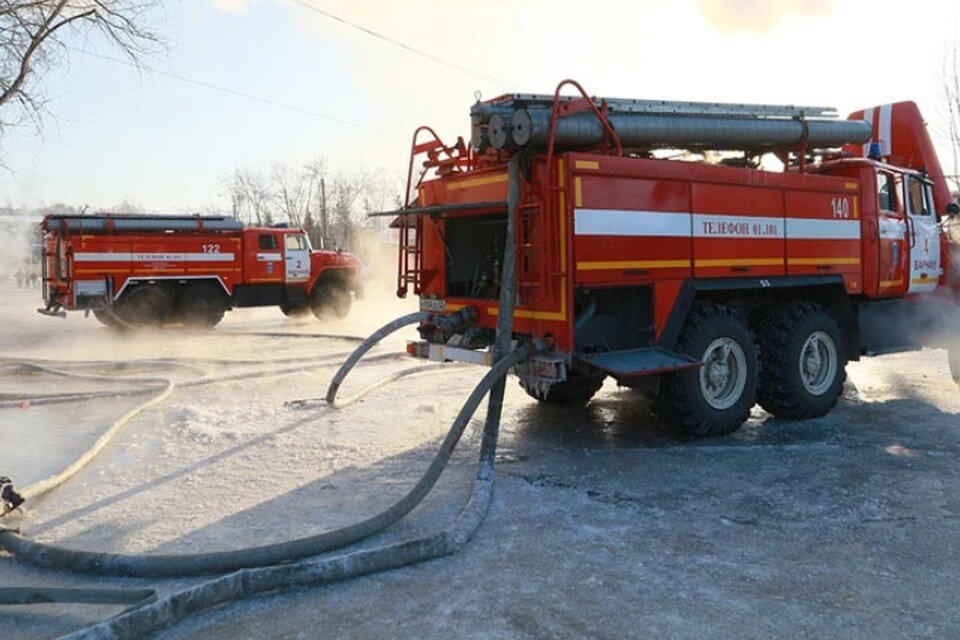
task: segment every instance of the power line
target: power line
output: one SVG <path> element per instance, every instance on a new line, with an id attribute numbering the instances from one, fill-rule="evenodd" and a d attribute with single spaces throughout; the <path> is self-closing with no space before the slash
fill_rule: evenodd
<path id="1" fill-rule="evenodd" d="M 290 104 L 266 97 L 248 93 L 195 78 L 142 65 L 129 60 L 125 60 L 68 45 L 69 48 L 80 53 L 152 73 L 169 78 L 223 93 L 251 100 L 304 115 L 308 115 L 326 120 L 336 124 L 352 127 L 374 133 L 406 141 L 407 136 L 358 123 L 320 112 Z"/>
<path id="2" fill-rule="evenodd" d="M 320 7 L 307 0 L 288 0 L 292 3 L 352 28 L 370 36 L 447 67 L 509 90 L 512 86 L 507 82 L 494 76 L 477 71 L 421 49 L 412 46 L 342 17 Z"/>

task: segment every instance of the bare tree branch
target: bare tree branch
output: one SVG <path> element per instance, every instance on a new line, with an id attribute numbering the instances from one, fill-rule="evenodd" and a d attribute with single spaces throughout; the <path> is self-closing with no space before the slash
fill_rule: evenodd
<path id="1" fill-rule="evenodd" d="M 39 126 L 46 102 L 34 79 L 54 65 L 70 36 L 98 34 L 136 63 L 159 42 L 158 36 L 145 26 L 148 13 L 159 0 L 0 0 L 0 115 L 0 128 L 30 120 Z"/>
<path id="2" fill-rule="evenodd" d="M 381 171 L 361 170 L 329 172 L 323 159 L 318 158 L 297 169 L 285 163 L 273 163 L 266 175 L 257 169 L 239 168 L 222 180 L 234 215 L 242 220 L 259 226 L 281 221 L 306 230 L 314 246 L 356 248 L 364 234 L 376 233 L 378 223 L 365 217 L 368 212 L 399 206 L 400 178 L 392 179 Z"/>
<path id="3" fill-rule="evenodd" d="M 951 145 L 953 175 L 951 179 L 955 190 L 960 190 L 960 47 L 954 42 L 950 47 L 945 57 L 941 77 L 941 91 L 946 113 L 945 117 L 948 135 Z"/>
<path id="4" fill-rule="evenodd" d="M 242 220 L 259 226 L 268 225 L 273 222 L 273 216 L 272 207 L 275 199 L 269 187 L 269 183 L 259 171 L 247 168 L 238 168 L 229 176 L 224 179 L 224 184 L 230 198 L 233 215 Z"/>

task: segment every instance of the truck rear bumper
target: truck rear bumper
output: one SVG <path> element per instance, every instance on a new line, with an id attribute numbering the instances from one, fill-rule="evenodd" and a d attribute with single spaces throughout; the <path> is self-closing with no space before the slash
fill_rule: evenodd
<path id="1" fill-rule="evenodd" d="M 446 345 L 428 344 L 429 349 L 427 355 L 427 359 L 436 362 L 460 362 L 491 366 L 493 361 L 491 352 L 487 349 L 483 350 L 476 350 Z"/>
<path id="2" fill-rule="evenodd" d="M 41 314 L 53 317 L 66 318 L 67 315 L 65 310 L 64 310 L 58 306 L 55 307 L 39 308 L 38 307 L 37 312 Z"/>
<path id="3" fill-rule="evenodd" d="M 493 366 L 493 355 L 489 348 L 484 350 L 472 349 L 450 345 L 433 344 L 421 341 L 407 343 L 407 354 L 416 357 L 425 358 L 434 362 L 459 362 L 489 366 Z M 565 380 L 567 369 L 565 359 L 559 355 L 534 354 L 510 371 L 520 377 L 526 385 L 551 385 Z M 517 344 L 515 340 L 510 349 L 516 348 Z"/>

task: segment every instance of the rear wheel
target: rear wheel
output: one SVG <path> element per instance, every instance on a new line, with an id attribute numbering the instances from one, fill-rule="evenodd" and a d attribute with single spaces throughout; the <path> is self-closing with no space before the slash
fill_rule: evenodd
<path id="1" fill-rule="evenodd" d="M 94 309 L 93 312 L 94 317 L 103 325 L 112 329 L 120 328 L 120 323 L 115 316 L 112 310 L 108 309 Z"/>
<path id="2" fill-rule="evenodd" d="M 311 313 L 311 308 L 307 305 L 300 305 L 280 304 L 280 310 L 285 316 L 295 318 L 301 318 Z"/>
<path id="3" fill-rule="evenodd" d="M 763 374 L 758 393 L 759 404 L 766 410 L 777 417 L 798 419 L 822 416 L 834 407 L 840 396 L 845 378 L 846 356 L 840 328 L 830 313 L 823 306 L 806 302 L 797 302 L 776 307 L 764 320 L 758 329 Z"/>
<path id="4" fill-rule="evenodd" d="M 544 394 L 539 394 L 536 389 L 529 389 L 520 380 L 520 385 L 528 395 L 545 404 L 563 405 L 586 404 L 602 386 L 605 376 L 574 368 L 567 371 L 567 380 L 551 385 Z"/>
<path id="5" fill-rule="evenodd" d="M 347 316 L 352 306 L 351 294 L 345 284 L 337 281 L 330 281 L 323 283 L 318 283 L 313 292 L 310 303 L 310 309 L 318 319 L 325 319 L 330 317 L 343 318 Z"/>
<path id="6" fill-rule="evenodd" d="M 745 321 L 728 307 L 712 305 L 700 305 L 692 311 L 677 342 L 676 350 L 699 360 L 703 365 L 698 369 L 689 369 L 663 375 L 657 401 L 658 411 L 664 421 L 677 427 L 685 434 L 698 437 L 723 435 L 735 431 L 748 417 L 755 400 L 759 367 L 757 349 L 753 334 Z"/>
<path id="7" fill-rule="evenodd" d="M 136 327 L 154 327 L 159 326 L 168 320 L 173 310 L 172 297 L 167 290 L 156 284 L 144 284 L 137 286 L 125 294 L 115 307 L 115 312 L 123 326 Z"/>
<path id="8" fill-rule="evenodd" d="M 211 283 L 199 283 L 186 286 L 180 294 L 177 306 L 177 319 L 189 328 L 208 329 L 217 325 L 222 319 L 228 306 L 223 293 L 218 286 Z"/>

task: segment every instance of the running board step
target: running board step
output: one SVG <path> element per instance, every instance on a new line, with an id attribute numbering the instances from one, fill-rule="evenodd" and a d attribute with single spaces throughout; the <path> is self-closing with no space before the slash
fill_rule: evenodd
<path id="1" fill-rule="evenodd" d="M 922 348 L 921 345 L 915 344 L 904 344 L 902 345 L 894 345 L 877 348 L 868 349 L 863 352 L 863 355 L 870 357 L 916 351 Z"/>
<path id="2" fill-rule="evenodd" d="M 657 347 L 642 348 L 581 354 L 576 355 L 577 359 L 593 367 L 601 370 L 615 377 L 631 377 L 661 373 L 699 367 L 700 362 L 688 356 Z"/>

